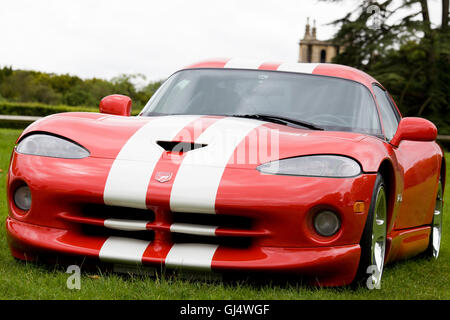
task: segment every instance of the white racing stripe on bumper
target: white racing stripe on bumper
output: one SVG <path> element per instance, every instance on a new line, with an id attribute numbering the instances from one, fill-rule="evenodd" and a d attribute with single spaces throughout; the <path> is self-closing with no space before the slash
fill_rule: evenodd
<path id="1" fill-rule="evenodd" d="M 156 144 L 156 141 L 161 140 L 171 141 L 178 133 L 192 121 L 200 117 L 198 116 L 166 116 L 153 119 L 142 127 L 125 143 L 114 162 L 108 176 L 103 195 L 105 204 L 135 208 L 146 209 L 146 195 L 149 183 L 154 169 L 164 150 Z"/>
<path id="2" fill-rule="evenodd" d="M 104 226 L 111 229 L 126 231 L 144 231 L 148 229 L 146 227 L 149 222 L 150 221 L 137 220 L 115 219 L 110 218 L 112 219 L 106 219 L 104 222 Z"/>
<path id="3" fill-rule="evenodd" d="M 218 227 L 216 226 L 197 225 L 184 223 L 175 223 L 170 226 L 170 231 L 176 233 L 180 233 L 193 235 L 208 236 L 216 236 L 215 232 Z"/>
<path id="4" fill-rule="evenodd" d="M 141 264 L 143 255 L 146 249 L 150 243 L 150 241 L 139 240 L 127 238 L 115 237 L 109 237 L 105 242 L 100 250 L 99 257 L 101 260 L 106 262 L 133 263 Z"/>
<path id="5" fill-rule="evenodd" d="M 188 153 L 181 164 L 174 180 L 170 198 L 170 207 L 172 211 L 177 212 L 208 213 L 215 214 L 215 203 L 217 191 L 225 168 L 231 157 L 239 144 L 251 131 L 265 123 L 263 122 L 249 119 L 231 118 L 224 118 L 217 121 L 204 131 L 194 143 L 207 144 L 204 148 L 193 150 Z"/>
<path id="6" fill-rule="evenodd" d="M 318 63 L 283 63 L 276 69 L 279 71 L 295 72 L 300 73 L 306 73 L 310 74 L 313 73 L 314 69 L 317 67 Z"/>
<path id="7" fill-rule="evenodd" d="M 219 245 L 206 244 L 186 243 L 180 244 L 174 244 L 170 250 L 165 260 L 165 266 L 168 268 L 183 268 L 197 270 L 207 271 L 211 271 L 211 265 L 213 257 Z"/>

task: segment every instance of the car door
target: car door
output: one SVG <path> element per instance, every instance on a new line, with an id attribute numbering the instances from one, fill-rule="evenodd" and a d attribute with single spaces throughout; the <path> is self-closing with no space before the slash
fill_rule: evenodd
<path id="1" fill-rule="evenodd" d="M 435 142 L 429 142 L 409 141 L 404 140 L 396 147 L 391 146 L 396 156 L 403 180 L 403 190 L 402 194 L 396 197 L 396 201 L 401 201 L 394 225 L 394 229 L 401 229 L 419 226 L 431 223 L 432 215 L 434 208 L 435 194 L 439 163 L 439 159 Z M 381 86 L 374 85 L 374 93 L 379 107 L 386 139 L 390 141 L 395 134 L 401 117 L 390 96 Z"/>

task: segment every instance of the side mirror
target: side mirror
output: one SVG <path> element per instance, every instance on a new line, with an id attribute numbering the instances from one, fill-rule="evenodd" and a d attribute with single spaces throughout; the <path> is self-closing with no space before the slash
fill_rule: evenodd
<path id="1" fill-rule="evenodd" d="M 437 129 L 435 125 L 431 122 L 427 120 L 422 118 L 412 117 L 406 117 L 401 120 L 398 127 L 395 135 L 390 142 L 393 146 L 398 146 L 402 140 L 419 141 L 434 141 L 437 136 Z"/>
<path id="2" fill-rule="evenodd" d="M 130 116 L 131 112 L 132 104 L 132 100 L 128 97 L 123 95 L 113 94 L 115 95 L 110 95 L 103 98 L 100 102 L 99 108 L 101 113 L 124 116 Z"/>

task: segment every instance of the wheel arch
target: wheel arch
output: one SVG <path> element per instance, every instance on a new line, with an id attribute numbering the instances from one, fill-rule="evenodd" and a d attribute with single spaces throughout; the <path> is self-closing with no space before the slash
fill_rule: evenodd
<path id="1" fill-rule="evenodd" d="M 378 173 L 382 176 L 384 181 L 387 198 L 387 216 L 388 234 L 393 226 L 393 222 L 394 212 L 396 200 L 396 191 L 397 183 L 396 179 L 395 172 L 393 165 L 389 159 L 384 159 L 381 163 L 378 169 Z"/>
<path id="2" fill-rule="evenodd" d="M 443 192 L 445 191 L 446 173 L 446 163 L 445 154 L 443 154 L 442 158 L 440 171 L 441 175 L 442 185 Z"/>

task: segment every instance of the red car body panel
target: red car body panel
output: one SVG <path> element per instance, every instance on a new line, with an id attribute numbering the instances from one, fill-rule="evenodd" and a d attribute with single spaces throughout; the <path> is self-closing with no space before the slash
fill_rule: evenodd
<path id="1" fill-rule="evenodd" d="M 47 117 L 30 125 L 17 141 L 33 133 L 45 132 L 72 140 L 89 150 L 90 156 L 83 159 L 63 159 L 13 153 L 8 178 L 9 216 L 6 223 L 7 233 L 12 253 L 16 258 L 29 260 L 41 253 L 92 257 L 110 263 L 132 262 L 147 265 L 190 268 L 217 271 L 280 271 L 310 276 L 323 285 L 342 285 L 352 283 L 357 270 L 361 251 L 359 244 L 366 221 L 377 173 L 382 165 L 388 163 L 393 172 L 389 197 L 387 262 L 409 257 L 427 248 L 443 153 L 435 142 L 402 141 L 398 148 L 377 137 L 348 132 L 314 131 L 248 119 L 234 119 L 216 116 L 200 116 L 187 119 L 175 116 L 167 117 L 167 126 L 174 126 L 170 121 L 183 123 L 171 137 L 171 141 L 198 143 L 206 132 L 214 130 L 226 120 L 236 131 L 247 130 L 223 164 L 219 183 L 213 194 L 213 208 L 196 203 L 196 198 L 185 200 L 182 194 L 190 189 L 181 185 L 181 178 L 191 169 L 199 173 L 199 181 L 192 183 L 193 195 L 197 184 L 201 185 L 202 170 L 219 170 L 213 165 L 206 164 L 204 168 L 193 165 L 189 169 L 189 153 L 164 151 L 154 161 L 154 167 L 147 178 L 141 201 L 122 199 L 120 194 L 107 192 L 110 177 L 117 166 L 150 166 L 147 160 L 135 159 L 124 152 L 140 131 L 164 121 L 163 117 L 129 117 L 90 113 L 65 113 Z M 261 174 L 255 167 L 273 160 L 315 154 L 345 155 L 358 161 L 363 171 L 359 176 L 348 178 L 305 177 Z M 132 238 L 120 243 L 120 238 L 103 234 L 85 233 L 84 226 L 105 230 L 114 229 L 115 218 L 86 215 L 86 206 L 95 205 L 108 209 L 104 204 L 144 210 L 142 223 L 131 220 L 118 223 L 132 231 L 151 231 L 155 237 L 150 241 Z M 207 216 L 249 219 L 252 228 L 230 225 L 200 228 L 175 221 L 174 211 L 181 211 L 201 218 Z M 310 73 L 348 79 L 362 83 L 372 92 L 372 84 L 377 81 L 357 69 L 329 64 L 320 64 Z M 249 239 L 250 246 L 238 247 L 200 243 L 193 246 L 176 243 L 173 232 L 200 234 L 227 239 Z M 313 215 L 321 209 L 331 209 L 340 215 L 341 229 L 331 237 L 320 236 L 313 227 Z M 15 205 L 13 198 L 14 190 L 26 183 L 32 192 L 32 207 L 25 213 Z M 239 157 L 251 154 L 253 148 L 260 146 L 259 137 L 276 137 L 279 153 L 271 153 L 273 140 L 269 139 L 264 151 L 240 162 Z M 229 60 L 216 60 L 198 63 L 188 68 L 223 68 Z M 281 63 L 262 63 L 258 69 L 277 70 Z M 190 261 L 190 255 L 195 248 L 200 262 Z M 355 210 L 355 203 L 364 203 L 363 211 Z M 116 189 L 127 193 L 127 186 L 115 185 Z M 234 132 L 219 131 L 226 138 Z M 154 140 L 166 139 L 163 133 Z M 125 251 L 115 253 L 114 248 L 121 248 Z M 199 194 L 199 198 L 212 196 Z"/>

